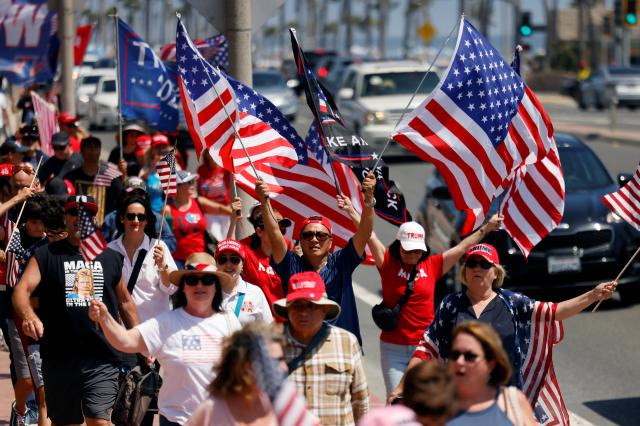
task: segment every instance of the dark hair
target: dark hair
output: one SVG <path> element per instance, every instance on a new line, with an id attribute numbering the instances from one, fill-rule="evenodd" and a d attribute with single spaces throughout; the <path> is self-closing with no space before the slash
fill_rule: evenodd
<path id="1" fill-rule="evenodd" d="M 452 417 L 456 412 L 456 385 L 451 374 L 448 370 L 447 366 L 434 360 L 421 362 L 421 363 L 413 367 L 407 372 L 404 383 L 403 392 L 403 404 L 410 408 L 419 416 L 428 416 L 439 417 L 444 416 L 448 419 Z"/>
<path id="2" fill-rule="evenodd" d="M 43 221 L 46 229 L 55 230 L 65 229 L 64 212 L 65 198 L 58 196 L 49 196 L 45 207 L 43 211 Z"/>
<path id="3" fill-rule="evenodd" d="M 173 296 L 173 309 L 177 309 L 183 307 L 187 305 L 186 295 L 184 293 L 184 275 L 179 284 L 178 290 L 176 292 Z M 216 291 L 212 301 L 212 307 L 214 311 L 219 313 L 223 311 L 222 306 L 222 291 L 220 283 L 218 277 L 214 275 L 215 281 L 215 287 Z"/>
<path id="4" fill-rule="evenodd" d="M 23 214 L 20 221 L 20 225 L 26 223 L 27 219 L 38 220 L 44 220 L 44 211 L 46 207 L 46 200 L 44 196 L 40 194 L 36 194 L 25 202 L 25 206 Z"/>
<path id="5" fill-rule="evenodd" d="M 80 150 L 82 151 L 85 147 L 87 145 L 92 144 L 97 145 L 101 147 L 102 143 L 100 139 L 94 136 L 90 136 L 83 139 L 82 140 L 80 146 Z"/>
<path id="6" fill-rule="evenodd" d="M 390 257 L 391 256 L 398 261 L 401 261 L 401 257 L 400 252 L 401 245 L 400 241 L 396 239 L 388 248 Z M 430 251 L 430 248 L 427 244 L 427 251 L 422 254 L 419 260 L 419 262 L 421 262 L 427 259 L 429 255 Z"/>
<path id="7" fill-rule="evenodd" d="M 138 203 L 144 207 L 147 218 L 147 222 L 144 230 L 145 234 L 149 236 L 149 238 L 157 238 L 156 228 L 155 230 L 156 222 L 156 218 L 149 201 L 148 197 L 141 197 L 136 195 L 132 195 L 123 199 L 123 201 L 119 204 L 117 212 L 118 218 L 116 225 L 119 235 L 124 235 L 124 216 L 128 207 L 132 204 Z"/>

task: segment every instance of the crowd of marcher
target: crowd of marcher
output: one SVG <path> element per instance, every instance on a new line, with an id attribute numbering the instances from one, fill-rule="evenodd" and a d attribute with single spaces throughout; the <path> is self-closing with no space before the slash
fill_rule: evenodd
<path id="1" fill-rule="evenodd" d="M 539 323 L 554 325 L 611 296 L 617 283 L 603 283 L 583 295 L 558 303 L 537 302 L 524 295 L 501 288 L 506 274 L 495 248 L 482 242 L 486 235 L 501 228 L 503 216 L 497 215 L 445 253 L 431 253 L 424 230 L 417 222 L 402 223 L 395 239 L 387 247 L 374 235 L 374 173 L 369 173 L 362 182 L 362 212 L 355 211 L 349 199 L 339 194 L 337 203 L 353 220 L 357 229 L 343 248 L 334 248 L 332 224 L 325 216 L 313 216 L 295 225 L 296 235 L 287 231 L 294 223 L 271 206 L 269 184 L 257 180 L 257 201 L 244 216 L 242 201 L 231 192 L 230 176 L 205 152 L 197 172 L 187 170 L 186 151 L 178 151 L 176 134 L 152 133 L 141 123 L 128 123 L 107 162 L 101 158 L 102 140 L 79 128 L 77 116 L 60 114 L 60 131 L 52 136 L 53 157 L 42 152 L 37 122 L 26 123 L 0 146 L 0 311 L 2 332 L 10 351 L 12 381 L 15 395 L 10 425 L 109 425 L 123 375 L 137 367 L 156 370 L 163 379 L 158 394 L 141 424 L 151 425 L 157 412 L 160 425 L 272 425 L 281 424 L 368 425 L 418 424 L 427 425 L 529 425 L 541 420 L 537 400 L 526 393 L 527 349 Z M 383 305 L 394 312 L 396 322 L 380 332 L 380 366 L 390 406 L 372 410 L 371 394 L 383 391 L 369 388 L 363 362 L 362 335 L 351 274 L 366 259 L 367 247 L 379 272 Z M 83 219 L 96 223 L 109 245 L 94 260 L 88 261 L 81 251 Z M 176 195 L 165 202 L 156 165 L 170 149 L 177 153 Z M 464 290 L 446 296 L 438 307 L 435 300 L 435 285 L 457 264 Z M 235 234 L 246 216 L 255 232 L 238 241 Z M 532 321 L 533 309 L 547 313 Z"/>

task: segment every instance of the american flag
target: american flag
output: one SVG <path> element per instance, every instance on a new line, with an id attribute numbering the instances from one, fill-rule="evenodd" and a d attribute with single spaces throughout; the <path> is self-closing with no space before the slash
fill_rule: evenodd
<path id="1" fill-rule="evenodd" d="M 212 365 L 216 365 L 221 355 L 224 339 L 220 336 L 216 336 L 192 334 L 186 334 L 182 336 L 182 353 L 181 360 L 188 364 L 197 364 L 206 363 Z"/>
<path id="2" fill-rule="evenodd" d="M 604 195 L 601 199 L 606 206 L 615 214 L 622 218 L 628 223 L 636 229 L 640 231 L 640 164 L 634 175 L 623 187 L 612 193 Z"/>
<path id="3" fill-rule="evenodd" d="M 204 39 L 198 39 L 194 40 L 195 46 L 205 59 L 214 66 L 221 67 L 228 70 L 228 43 L 225 36 L 221 34 Z M 176 58 L 176 43 L 170 43 L 161 47 L 160 52 L 160 56 L 163 61 L 174 61 Z"/>
<path id="4" fill-rule="evenodd" d="M 177 195 L 176 177 L 176 163 L 175 154 L 173 149 L 162 156 L 156 165 L 156 169 L 160 182 L 162 188 L 165 193 L 167 198 L 174 197 Z"/>
<path id="5" fill-rule="evenodd" d="M 553 130 L 550 120 L 536 97 L 519 76 L 481 34 L 467 21 L 462 18 L 456 48 L 445 78 L 423 103 L 400 123 L 392 138 L 421 158 L 434 164 L 443 176 L 451 192 L 456 207 L 468 214 L 461 233 L 467 234 L 482 223 L 493 199 L 504 191 L 508 182 L 513 179 L 514 171 L 523 164 L 532 164 L 546 155 L 553 143 Z"/>
<path id="6" fill-rule="evenodd" d="M 41 148 L 43 152 L 49 156 L 53 156 L 52 136 L 59 131 L 56 108 L 54 104 L 49 103 L 41 97 L 35 92 L 32 91 L 31 94 L 34 111 L 37 119 Z"/>
<path id="7" fill-rule="evenodd" d="M 6 255 L 6 259 L 7 269 L 6 273 L 7 285 L 14 288 L 18 281 L 20 273 L 20 267 L 28 258 L 27 250 L 22 245 L 20 231 L 15 227 L 15 223 L 9 219 L 6 219 L 11 223 L 6 229 L 10 239 L 9 243 L 7 244 Z M 12 234 L 8 232 L 13 232 Z"/>
<path id="8" fill-rule="evenodd" d="M 521 294 L 498 288 L 498 296 L 509 310 L 514 320 L 515 336 L 515 353 L 509 355 L 518 384 L 527 397 L 541 425 L 569 425 L 569 418 L 557 380 L 552 361 L 553 347 L 561 342 L 564 336 L 562 322 L 555 320 L 556 304 L 552 303 L 535 301 Z M 453 330 L 457 324 L 458 313 L 467 306 L 468 302 L 461 292 L 445 296 L 432 323 L 425 332 L 423 338 L 418 346 L 414 356 L 424 359 L 428 358 L 446 360 L 452 343 L 451 339 Z"/>
<path id="9" fill-rule="evenodd" d="M 239 116 L 236 104 L 235 94 L 228 81 L 222 75 L 219 69 L 207 63 L 191 41 L 181 20 L 178 18 L 176 41 L 177 49 L 178 83 L 183 108 L 187 125 L 191 134 L 198 158 L 204 149 L 208 149 L 216 163 L 225 169 L 234 172 L 234 167 L 231 153 L 235 139 L 234 128 L 238 128 Z"/>
<path id="10" fill-rule="evenodd" d="M 86 261 L 92 261 L 104 251 L 107 247 L 107 243 L 101 233 L 97 228 L 95 222 L 95 215 L 85 206 L 81 203 L 78 204 L 78 225 L 80 233 L 80 237 L 81 241 L 80 246 L 80 250 L 83 257 Z"/>
<path id="11" fill-rule="evenodd" d="M 113 179 L 121 177 L 122 173 L 118 169 L 116 165 L 110 162 L 101 164 L 98 174 L 94 177 L 94 185 L 97 186 L 107 187 L 111 185 Z"/>

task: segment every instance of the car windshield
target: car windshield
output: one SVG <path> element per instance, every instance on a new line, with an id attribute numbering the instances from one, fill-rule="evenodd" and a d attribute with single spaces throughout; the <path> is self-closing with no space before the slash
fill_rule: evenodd
<path id="1" fill-rule="evenodd" d="M 102 87 L 102 92 L 107 92 L 111 93 L 112 92 L 116 92 L 116 81 L 114 80 L 107 80 L 103 82 Z"/>
<path id="2" fill-rule="evenodd" d="M 568 193 L 585 190 L 589 190 L 606 187 L 613 183 L 612 179 L 600 161 L 593 152 L 587 149 L 561 149 L 559 151 L 565 182 L 565 191 Z"/>
<path id="3" fill-rule="evenodd" d="M 88 76 L 82 77 L 81 81 L 81 85 L 93 84 L 97 84 L 101 76 L 100 75 L 96 75 L 94 76 Z"/>
<path id="4" fill-rule="evenodd" d="M 280 87 L 285 85 L 284 81 L 280 74 L 274 73 L 253 73 L 253 86 L 257 88 L 264 87 Z"/>
<path id="5" fill-rule="evenodd" d="M 410 72 L 397 72 L 377 73 L 365 75 L 363 83 L 361 97 L 374 96 L 413 94 L 425 73 L 421 71 L 412 71 Z M 417 93 L 426 94 L 430 93 L 438 83 L 439 79 L 436 73 L 430 72 L 426 77 Z"/>

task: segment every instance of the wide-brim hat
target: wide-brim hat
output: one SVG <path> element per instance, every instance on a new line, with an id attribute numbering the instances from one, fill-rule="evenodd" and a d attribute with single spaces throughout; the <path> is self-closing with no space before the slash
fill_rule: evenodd
<path id="1" fill-rule="evenodd" d="M 314 272 L 301 272 L 291 276 L 288 285 L 287 297 L 274 302 L 273 307 L 276 314 L 284 318 L 288 318 L 287 307 L 290 304 L 298 300 L 306 300 L 317 305 L 325 306 L 329 306 L 330 308 L 326 315 L 325 320 L 331 320 L 337 318 L 341 311 L 340 305 L 327 297 L 326 290 L 324 282 L 318 273 Z"/>
<path id="2" fill-rule="evenodd" d="M 222 271 L 218 271 L 213 257 L 207 253 L 200 252 L 189 255 L 185 261 L 185 269 L 173 271 L 169 274 L 170 282 L 176 285 L 179 285 L 184 276 L 191 275 L 215 275 L 220 282 L 221 286 L 225 286 L 230 283 L 231 279 L 230 275 Z"/>

